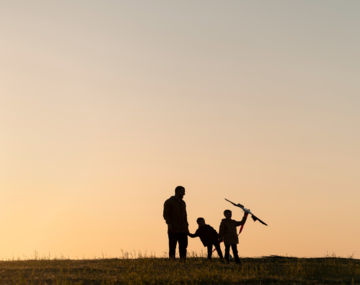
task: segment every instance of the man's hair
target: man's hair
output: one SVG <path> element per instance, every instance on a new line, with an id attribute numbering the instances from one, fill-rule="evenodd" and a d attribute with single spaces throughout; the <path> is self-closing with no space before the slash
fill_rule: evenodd
<path id="1" fill-rule="evenodd" d="M 231 215 L 232 211 L 227 209 L 224 211 L 224 216 L 226 213 L 230 213 Z"/>
<path id="2" fill-rule="evenodd" d="M 201 221 L 205 222 L 204 218 L 200 217 L 198 218 L 197 219 L 197 223 L 199 223 Z"/>
<path id="3" fill-rule="evenodd" d="M 180 192 L 184 192 L 185 190 L 186 189 L 182 186 L 177 186 L 175 189 L 175 194 Z"/>

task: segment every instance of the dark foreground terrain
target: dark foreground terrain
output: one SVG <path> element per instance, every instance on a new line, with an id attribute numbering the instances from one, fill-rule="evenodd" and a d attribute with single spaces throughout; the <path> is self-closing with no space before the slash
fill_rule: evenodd
<path id="1" fill-rule="evenodd" d="M 360 284 L 360 260 L 340 258 L 299 258 L 277 257 L 265 257 L 263 258 L 244 258 L 241 265 L 232 263 L 224 264 L 216 259 L 210 262 L 201 258 L 189 258 L 186 263 L 157 258 L 131 259 L 66 260 L 42 260 L 20 261 L 0 261 L 0 284 Z"/>

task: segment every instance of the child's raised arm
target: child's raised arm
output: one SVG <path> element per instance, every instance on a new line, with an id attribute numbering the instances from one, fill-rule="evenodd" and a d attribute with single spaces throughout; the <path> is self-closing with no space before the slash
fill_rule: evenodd
<path id="1" fill-rule="evenodd" d="M 245 212 L 243 217 L 241 221 L 237 222 L 236 221 L 236 226 L 239 226 L 245 224 L 246 221 L 249 213 L 247 212 Z"/>

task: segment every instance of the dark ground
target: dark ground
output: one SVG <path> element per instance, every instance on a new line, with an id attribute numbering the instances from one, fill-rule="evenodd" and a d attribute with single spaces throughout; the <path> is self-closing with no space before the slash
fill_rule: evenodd
<path id="1" fill-rule="evenodd" d="M 0 261 L 0 284 L 360 284 L 360 260 L 330 257 L 326 258 L 296 258 L 271 256 L 262 258 L 243 258 L 241 266 L 235 263 L 223 264 L 217 258 L 211 261 L 201 258 L 190 258 L 185 262 L 175 261 L 159 258 L 129 259 L 66 260 L 40 260 L 18 261 Z"/>

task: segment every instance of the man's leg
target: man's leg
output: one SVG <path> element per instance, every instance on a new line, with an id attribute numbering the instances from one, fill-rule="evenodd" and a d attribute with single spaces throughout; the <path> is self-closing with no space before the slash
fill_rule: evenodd
<path id="1" fill-rule="evenodd" d="M 233 244 L 231 245 L 234 256 L 235 261 L 236 263 L 240 263 L 240 260 L 238 254 L 237 248 L 237 244 Z"/>
<path id="2" fill-rule="evenodd" d="M 225 259 L 228 263 L 230 260 L 230 245 L 225 244 Z"/>
<path id="3" fill-rule="evenodd" d="M 177 240 L 176 238 L 176 234 L 168 232 L 169 244 L 169 258 L 171 259 L 175 259 L 175 253 Z"/>
<path id="4" fill-rule="evenodd" d="M 207 246 L 207 250 L 208 254 L 207 258 L 210 259 L 212 258 L 212 247 L 213 249 L 212 244 L 211 244 Z"/>
<path id="5" fill-rule="evenodd" d="M 223 259 L 222 251 L 221 250 L 220 245 L 221 244 L 218 243 L 214 244 L 214 245 L 220 259 Z"/>
<path id="6" fill-rule="evenodd" d="M 188 238 L 187 233 L 178 233 L 179 248 L 180 258 L 182 259 L 186 259 L 187 250 L 188 242 Z"/>

